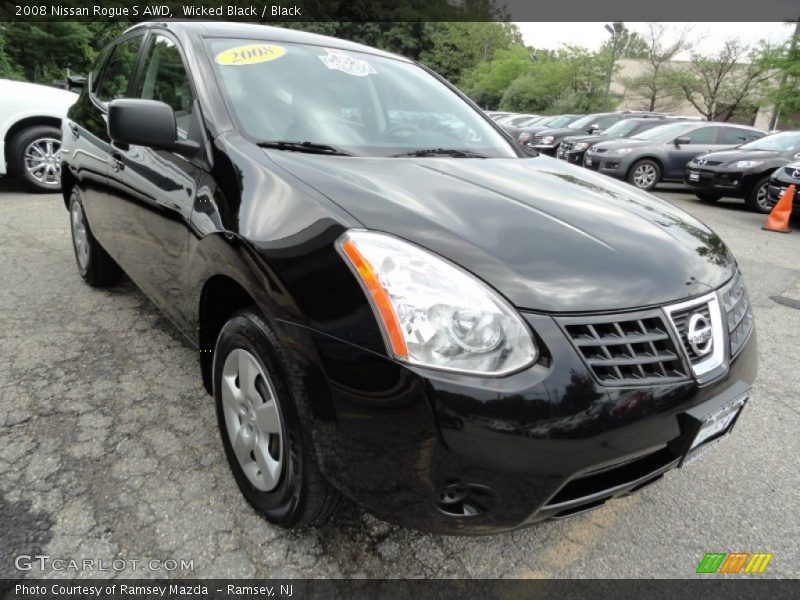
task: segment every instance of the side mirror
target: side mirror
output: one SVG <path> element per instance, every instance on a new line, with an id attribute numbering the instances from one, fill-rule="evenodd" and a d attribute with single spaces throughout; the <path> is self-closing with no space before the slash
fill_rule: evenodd
<path id="1" fill-rule="evenodd" d="M 138 99 L 119 99 L 110 102 L 108 110 L 108 131 L 112 141 L 122 143 L 172 151 L 191 158 L 197 155 L 201 145 L 192 141 L 180 141 L 177 137 L 177 126 L 173 110 L 168 104 L 159 101 Z"/>
<path id="2" fill-rule="evenodd" d="M 588 133 L 593 134 L 601 130 L 599 124 L 593 124 L 587 129 Z"/>
<path id="3" fill-rule="evenodd" d="M 674 139 L 674 145 L 677 146 L 689 144 L 691 143 L 691 138 L 687 137 L 678 137 Z"/>

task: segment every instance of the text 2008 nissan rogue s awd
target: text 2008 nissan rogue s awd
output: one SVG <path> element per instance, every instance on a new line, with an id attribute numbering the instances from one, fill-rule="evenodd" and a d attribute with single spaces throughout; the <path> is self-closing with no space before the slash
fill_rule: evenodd
<path id="1" fill-rule="evenodd" d="M 701 223 L 659 199 L 599 174 L 523 150 L 452 86 L 419 64 L 371 48 L 305 33 L 245 24 L 172 23 L 136 25 L 105 50 L 64 126 L 63 181 L 78 269 L 90 286 L 112 285 L 125 272 L 197 346 L 204 386 L 215 398 L 222 441 L 233 475 L 246 498 L 273 523 L 290 528 L 324 518 L 340 493 L 388 520 L 426 530 L 453 533 L 487 533 L 577 513 L 646 486 L 729 431 L 747 400 L 756 372 L 756 344 L 748 297 L 738 266 L 721 239 Z M 686 485 L 701 484 L 688 472 Z"/>

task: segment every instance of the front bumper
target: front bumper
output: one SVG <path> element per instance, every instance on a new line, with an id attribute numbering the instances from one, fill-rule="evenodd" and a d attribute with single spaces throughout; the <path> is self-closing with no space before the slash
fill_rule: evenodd
<path id="1" fill-rule="evenodd" d="M 722 377 L 702 387 L 693 380 L 657 385 L 608 387 L 598 384 L 551 315 L 525 314 L 544 352 L 539 362 L 531 368 L 504 378 L 478 378 L 411 367 L 319 333 L 311 332 L 321 365 L 307 373 L 307 382 L 321 376 L 319 387 L 330 391 L 330 400 L 315 407 L 314 438 L 321 468 L 332 483 L 346 495 L 384 519 L 417 529 L 450 534 L 482 534 L 518 528 L 544 519 L 565 517 L 600 505 L 610 498 L 630 493 L 653 482 L 682 461 L 691 446 L 697 419 L 749 391 L 757 372 L 755 331 Z M 473 516 L 453 515 L 442 502 L 448 498 L 464 499 L 480 509 Z"/>
<path id="2" fill-rule="evenodd" d="M 787 190 L 790 185 L 795 184 L 795 191 L 793 199 L 793 210 L 796 211 L 800 210 L 800 191 L 797 190 L 800 188 L 800 183 L 777 180 L 773 178 L 770 180 L 767 193 L 768 201 L 774 206 Z"/>
<path id="3" fill-rule="evenodd" d="M 617 156 L 610 156 L 604 153 L 592 153 L 586 152 L 583 165 L 585 167 L 619 179 L 624 179 L 632 163 L 632 159 L 625 155 Z"/>
<path id="4" fill-rule="evenodd" d="M 528 144 L 529 147 L 535 150 L 540 153 L 550 156 L 555 156 L 558 146 L 558 145 L 529 144 Z"/>
<path id="5" fill-rule="evenodd" d="M 560 148 L 557 153 L 557 158 L 564 160 L 572 164 L 582 166 L 584 161 L 584 157 L 587 151 L 577 151 L 571 150 L 567 151 Z"/>
<path id="6" fill-rule="evenodd" d="M 758 173 L 751 173 L 716 167 L 700 166 L 690 166 L 686 168 L 684 175 L 684 184 L 695 191 L 707 191 L 721 194 L 728 197 L 745 198 L 760 177 Z"/>

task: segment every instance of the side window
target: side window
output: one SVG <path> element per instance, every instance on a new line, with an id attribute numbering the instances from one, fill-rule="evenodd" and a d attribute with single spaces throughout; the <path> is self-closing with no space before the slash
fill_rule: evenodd
<path id="1" fill-rule="evenodd" d="M 96 96 L 99 86 L 99 79 L 101 71 L 107 60 L 111 50 L 110 46 L 102 50 L 96 60 L 89 74 L 88 85 L 91 92 Z"/>
<path id="2" fill-rule="evenodd" d="M 181 55 L 173 41 L 158 34 L 148 49 L 144 64 L 144 68 L 138 97 L 143 99 L 156 100 L 166 103 L 173 109 L 176 119 L 179 139 L 183 140 L 188 139 L 193 107 L 193 98 L 188 76 L 182 61 Z"/>
<path id="3" fill-rule="evenodd" d="M 111 56 L 102 72 L 101 78 L 94 90 L 95 96 L 102 102 L 108 102 L 117 98 L 125 97 L 128 89 L 129 82 L 133 76 L 136 60 L 143 36 L 135 36 L 119 43 L 113 50 Z"/>
<path id="4" fill-rule="evenodd" d="M 620 119 L 618 116 L 612 115 L 610 116 L 602 117 L 595 122 L 598 126 L 600 130 L 603 130 L 618 122 Z"/>
<path id="5" fill-rule="evenodd" d="M 722 128 L 721 138 L 719 142 L 721 144 L 726 144 L 739 145 L 752 140 L 751 133 L 749 130 L 745 130 L 733 127 Z"/>
<path id="6" fill-rule="evenodd" d="M 680 137 L 688 137 L 691 144 L 712 144 L 716 143 L 717 133 L 718 127 L 704 127 L 686 134 L 686 135 Z"/>

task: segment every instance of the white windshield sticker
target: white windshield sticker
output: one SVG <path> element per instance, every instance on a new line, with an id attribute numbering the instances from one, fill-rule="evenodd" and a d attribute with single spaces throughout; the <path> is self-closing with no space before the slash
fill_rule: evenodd
<path id="1" fill-rule="evenodd" d="M 373 66 L 364 60 L 355 58 L 339 50 L 330 49 L 326 49 L 327 54 L 318 56 L 328 69 L 341 71 L 350 75 L 362 77 L 377 73 Z"/>

